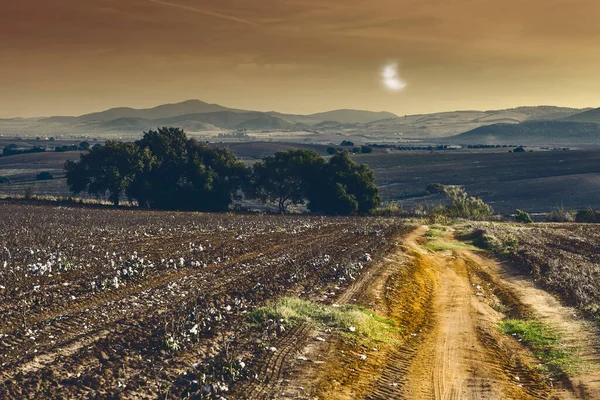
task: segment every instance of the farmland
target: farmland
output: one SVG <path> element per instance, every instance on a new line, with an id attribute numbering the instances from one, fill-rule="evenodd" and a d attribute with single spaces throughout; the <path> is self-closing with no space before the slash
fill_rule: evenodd
<path id="1" fill-rule="evenodd" d="M 388 218 L 179 213 L 103 208 L 58 207 L 0 202 L 0 275 L 2 302 L 0 316 L 0 396 L 4 398 L 318 398 L 335 399 L 444 398 L 458 390 L 476 398 L 599 398 L 596 327 L 568 304 L 579 306 L 584 298 L 596 298 L 594 249 L 598 242 L 597 229 L 579 225 L 536 225 L 532 228 L 506 224 L 469 223 L 454 227 L 426 226 Z M 498 263 L 490 254 L 476 250 L 476 232 L 500 236 L 514 234 L 521 258 Z M 567 286 L 563 304 L 547 290 Z M 532 276 L 524 265 L 540 265 Z M 543 287 L 534 286 L 532 277 L 543 283 Z"/>
<path id="2" fill-rule="evenodd" d="M 371 259 L 389 247 L 393 238 L 409 229 L 405 226 L 389 220 L 344 218 L 287 218 L 276 216 L 207 215 L 17 206 L 2 202 L 0 212 L 3 222 L 0 232 L 3 244 L 0 254 L 2 292 L 1 332 L 2 360 L 0 394 L 2 398 L 28 396 L 41 397 L 130 396 L 136 393 L 146 397 L 174 395 L 204 390 L 214 394 L 224 392 L 240 376 L 232 371 L 234 361 L 242 375 L 261 372 L 255 356 L 262 355 L 274 328 L 251 330 L 246 313 L 269 299 L 286 294 L 325 300 L 345 288 Z"/>

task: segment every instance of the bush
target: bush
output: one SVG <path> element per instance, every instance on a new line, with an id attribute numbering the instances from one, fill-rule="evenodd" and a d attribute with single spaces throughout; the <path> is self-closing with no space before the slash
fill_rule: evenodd
<path id="1" fill-rule="evenodd" d="M 327 148 L 327 152 L 329 155 L 333 155 L 339 150 L 334 147 L 331 147 L 331 146 Z"/>
<path id="2" fill-rule="evenodd" d="M 588 209 L 582 211 L 578 211 L 575 217 L 575 221 L 577 222 L 584 223 L 600 223 L 600 211 L 596 211 L 592 208 L 588 208 Z"/>
<path id="3" fill-rule="evenodd" d="M 518 239 L 514 234 L 501 232 L 494 235 L 478 229 L 467 237 L 472 240 L 475 245 L 481 248 L 488 250 L 504 255 L 515 253 L 518 245 Z"/>
<path id="4" fill-rule="evenodd" d="M 482 200 L 468 195 L 466 191 L 462 188 L 456 187 L 448 187 L 444 189 L 444 193 L 451 202 L 451 205 L 447 207 L 447 212 L 448 216 L 456 218 L 461 218 L 473 220 L 484 220 L 490 218 L 493 214 L 493 208 Z"/>
<path id="5" fill-rule="evenodd" d="M 345 140 L 340 143 L 340 146 L 346 146 L 353 147 L 354 145 L 355 144 L 351 141 Z"/>
<path id="6" fill-rule="evenodd" d="M 51 173 L 47 171 L 43 171 L 36 175 L 36 180 L 50 180 L 54 178 L 52 174 Z"/>
<path id="7" fill-rule="evenodd" d="M 33 188 L 31 187 L 26 187 L 24 191 L 24 198 L 28 200 L 33 198 L 34 196 Z"/>
<path id="8" fill-rule="evenodd" d="M 574 213 L 572 211 L 568 211 L 562 206 L 557 208 L 547 215 L 546 222 L 573 222 L 575 219 Z"/>
<path id="9" fill-rule="evenodd" d="M 516 210 L 517 212 L 515 218 L 516 222 L 525 223 L 533 223 L 533 221 L 528 213 L 524 211 L 518 209 Z"/>
<path id="10" fill-rule="evenodd" d="M 411 214 L 401 206 L 403 205 L 396 202 L 392 201 L 379 208 L 373 212 L 374 215 L 381 216 L 389 216 L 387 217 L 396 216 L 407 216 Z"/>
<path id="11" fill-rule="evenodd" d="M 9 178 L 2 176 L 0 176 L 0 184 L 6 183 L 10 183 L 11 182 Z"/>
<path id="12" fill-rule="evenodd" d="M 426 188 L 426 194 L 435 194 L 444 193 L 445 189 L 445 186 L 439 183 L 430 183 Z"/>

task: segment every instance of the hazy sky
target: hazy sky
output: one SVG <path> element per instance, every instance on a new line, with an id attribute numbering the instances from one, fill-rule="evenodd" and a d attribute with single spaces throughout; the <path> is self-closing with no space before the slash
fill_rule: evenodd
<path id="1" fill-rule="evenodd" d="M 302 113 L 341 108 L 388 110 L 400 115 L 459 109 L 487 109 L 544 104 L 600 108 L 600 0 L 121 0 L 0 0 L 0 117 L 79 114 L 117 106 L 143 107 L 195 98 L 232 107 Z M 408 84 L 401 92 L 391 92 L 382 88 L 380 74 L 384 64 L 398 62 L 400 78 Z"/>

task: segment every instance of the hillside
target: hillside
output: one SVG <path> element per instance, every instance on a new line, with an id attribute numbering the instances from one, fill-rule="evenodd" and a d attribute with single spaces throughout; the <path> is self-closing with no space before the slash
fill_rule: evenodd
<path id="1" fill-rule="evenodd" d="M 494 124 L 480 127 L 447 139 L 446 141 L 459 144 L 504 144 L 527 145 L 558 145 L 562 146 L 583 145 L 600 145 L 600 124 L 590 123 L 562 121 L 528 121 L 518 124 Z"/>
<path id="2" fill-rule="evenodd" d="M 576 114 L 564 118 L 565 121 L 581 122 L 596 123 L 600 123 L 600 108 L 596 108 Z"/>
<path id="3" fill-rule="evenodd" d="M 401 116 L 388 112 L 342 109 L 305 115 L 241 110 L 195 100 L 190 100 L 179 103 L 161 105 L 153 108 L 141 109 L 122 107 L 79 116 L 57 116 L 45 118 L 11 119 L 0 120 L 0 134 L 25 134 L 37 136 L 68 135 L 100 135 L 105 137 L 138 135 L 144 130 L 164 125 L 179 126 L 191 132 L 211 131 L 215 132 L 242 129 L 253 131 L 281 131 L 294 132 L 309 130 L 318 134 L 318 141 L 325 143 L 339 141 L 339 134 L 357 142 L 372 141 L 397 141 L 405 138 L 428 139 L 454 136 L 485 125 L 502 124 L 517 124 L 525 121 L 542 120 L 559 120 L 577 115 L 587 110 L 547 106 L 522 107 L 503 110 L 476 111 L 472 110 Z"/>

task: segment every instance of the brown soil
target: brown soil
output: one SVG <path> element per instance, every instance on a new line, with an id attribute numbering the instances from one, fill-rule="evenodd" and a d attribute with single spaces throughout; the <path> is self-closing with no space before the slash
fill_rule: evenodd
<path id="1" fill-rule="evenodd" d="M 397 343 L 368 343 L 344 339 L 329 333 L 316 331 L 305 333 L 306 337 L 322 337 L 326 342 L 310 340 L 297 354 L 297 359 L 288 366 L 287 378 L 281 380 L 276 390 L 270 391 L 267 398 L 376 399 L 476 399 L 599 398 L 598 355 L 594 346 L 595 336 L 592 327 L 573 315 L 573 310 L 564 307 L 550 294 L 533 286 L 527 279 L 509 273 L 509 268 L 468 249 L 437 252 L 426 251 L 419 244 L 426 240 L 423 236 L 427 228 L 421 227 L 402 240 L 402 244 L 338 299 L 338 303 L 358 303 L 394 320 L 399 328 Z M 566 371 L 567 377 L 557 382 L 542 374 L 537 367 L 540 362 L 531 352 L 514 338 L 500 333 L 497 328 L 499 322 L 506 317 L 517 318 L 534 318 L 546 322 L 563 334 L 565 343 L 584 359 L 586 367 L 575 371 Z M 453 232 L 448 231 L 444 240 L 454 242 Z"/>

